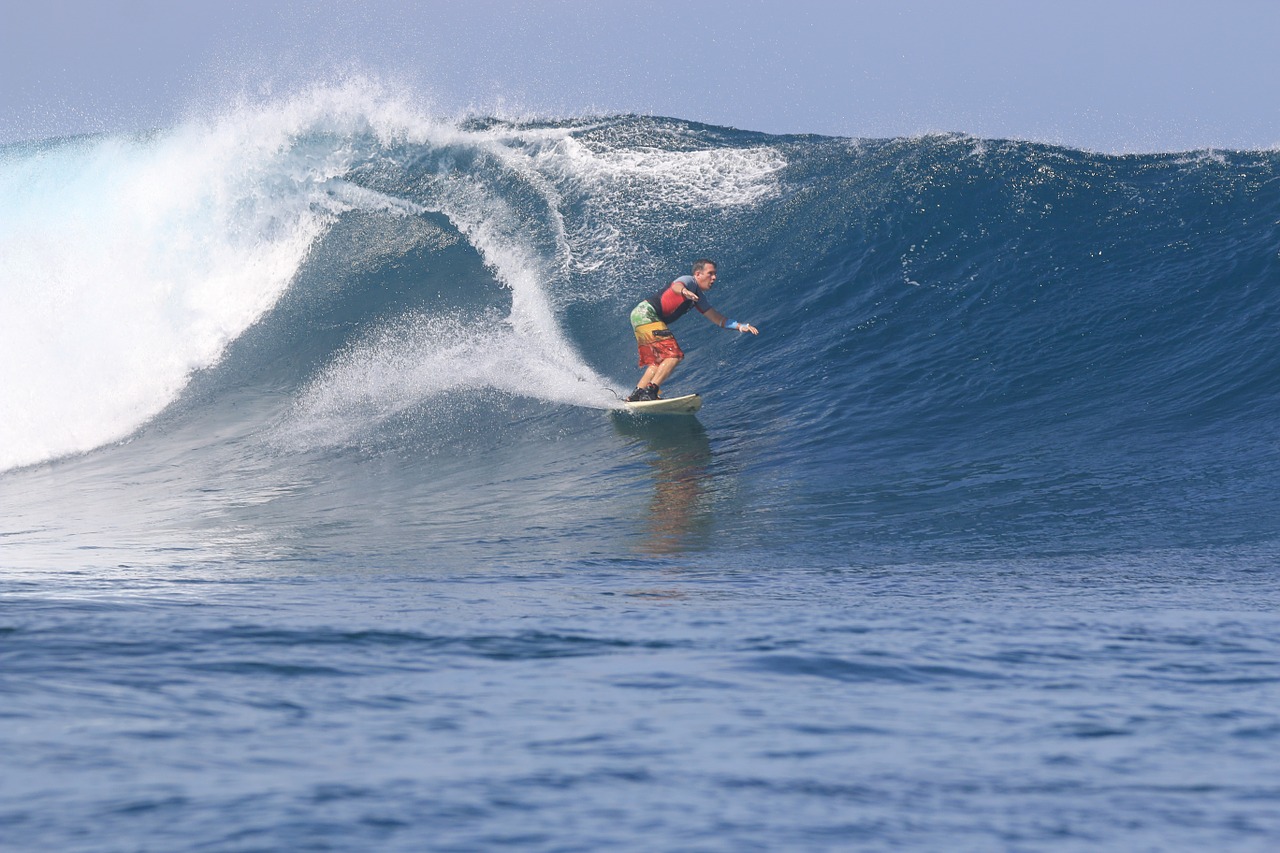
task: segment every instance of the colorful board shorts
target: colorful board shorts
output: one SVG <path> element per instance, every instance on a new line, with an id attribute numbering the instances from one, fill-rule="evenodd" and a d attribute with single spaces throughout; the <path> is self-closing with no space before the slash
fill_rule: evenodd
<path id="1" fill-rule="evenodd" d="M 631 313 L 630 319 L 637 341 L 639 356 L 639 366 L 644 367 L 655 365 L 668 358 L 682 359 L 684 355 L 667 325 L 659 319 L 656 311 L 651 304 L 646 301 L 636 306 Z"/>

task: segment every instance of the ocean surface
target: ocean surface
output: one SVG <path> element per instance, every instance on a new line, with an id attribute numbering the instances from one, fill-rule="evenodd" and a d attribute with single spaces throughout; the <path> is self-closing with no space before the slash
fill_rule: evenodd
<path id="1" fill-rule="evenodd" d="M 0 848 L 15 851 L 1060 851 L 1260 850 L 1280 847 L 1280 286 L 1280 152 L 1210 151 L 1122 156 L 957 135 L 877 140 L 768 135 L 674 119 L 626 116 L 554 121 L 434 120 L 391 98 L 351 85 L 238 108 L 143 134 L 50 139 L 0 147 Z M 691 314 L 673 328 L 689 356 L 663 390 L 705 395 L 697 418 L 634 418 L 617 403 L 638 378 L 628 310 L 705 255 L 720 264 L 714 304 L 762 334 L 729 334 Z"/>

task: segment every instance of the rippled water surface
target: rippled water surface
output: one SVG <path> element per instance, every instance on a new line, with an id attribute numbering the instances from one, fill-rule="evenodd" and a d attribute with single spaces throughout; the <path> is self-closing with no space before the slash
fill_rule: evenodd
<path id="1" fill-rule="evenodd" d="M 464 573 L 367 569 L 341 578 L 325 567 L 173 569 L 160 573 L 29 575 L 5 580 L 2 633 L 6 762 L 26 769 L 0 782 L 4 831 L 30 849 L 708 849 L 1266 849 L 1280 827 L 1280 795 L 1269 760 L 1280 737 L 1280 616 L 1262 554 L 1230 561 L 1175 553 L 1107 562 L 805 568 L 720 559 L 712 569 L 662 559 L 564 567 L 496 566 Z"/>

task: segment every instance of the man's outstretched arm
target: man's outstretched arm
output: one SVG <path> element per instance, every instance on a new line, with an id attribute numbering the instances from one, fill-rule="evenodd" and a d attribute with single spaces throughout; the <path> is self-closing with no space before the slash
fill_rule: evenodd
<path id="1" fill-rule="evenodd" d="M 710 321 L 723 328 L 734 329 L 740 332 L 747 332 L 757 335 L 759 334 L 759 330 L 751 324 L 728 320 L 725 316 L 712 307 L 702 315 Z"/>

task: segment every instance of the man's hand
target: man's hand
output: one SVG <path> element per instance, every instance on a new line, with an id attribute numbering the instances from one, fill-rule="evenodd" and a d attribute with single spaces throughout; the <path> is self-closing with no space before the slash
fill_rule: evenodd
<path id="1" fill-rule="evenodd" d="M 748 332 L 754 335 L 758 335 L 760 330 L 748 323 L 739 323 L 737 328 L 739 332 Z"/>

